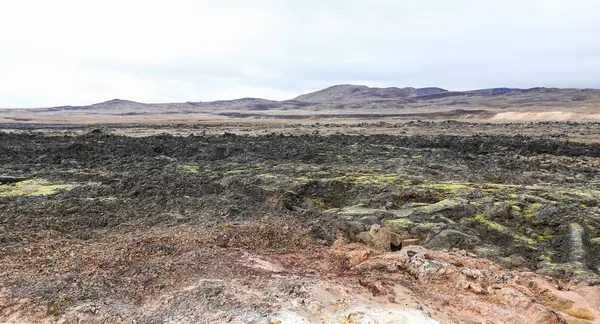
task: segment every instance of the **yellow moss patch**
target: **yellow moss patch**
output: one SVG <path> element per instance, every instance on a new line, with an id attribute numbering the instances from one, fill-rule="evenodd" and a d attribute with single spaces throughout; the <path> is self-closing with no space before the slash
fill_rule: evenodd
<path id="1" fill-rule="evenodd" d="M 331 177 L 323 177 L 320 175 L 329 175 L 327 174 L 313 174 L 317 177 L 310 177 L 306 176 L 300 177 L 295 178 L 296 181 L 309 181 L 313 180 L 328 181 L 340 181 L 347 182 L 355 184 L 370 184 L 385 183 L 393 185 L 410 185 L 410 180 L 401 180 L 399 175 L 393 174 L 377 174 L 358 172 L 352 172 L 346 175 L 342 175 Z"/>
<path id="2" fill-rule="evenodd" d="M 11 184 L 0 185 L 0 197 L 8 197 L 31 196 L 44 196 L 56 194 L 59 190 L 64 190 L 66 191 L 71 190 L 77 186 L 73 184 L 56 184 L 44 179 L 34 179 L 32 180 L 26 180 Z"/>
<path id="3" fill-rule="evenodd" d="M 530 205 L 529 205 L 523 214 L 523 216 L 525 219 L 529 219 L 533 217 L 538 209 L 542 207 L 542 204 L 538 203 L 534 203 Z"/>
<path id="4" fill-rule="evenodd" d="M 521 189 L 519 186 L 488 183 L 484 185 L 482 189 L 485 194 L 490 195 L 503 194 L 508 195 L 512 198 L 517 197 L 520 192 L 521 194 Z"/>
<path id="5" fill-rule="evenodd" d="M 551 262 L 552 260 L 551 253 L 545 253 L 547 254 L 543 254 L 539 256 L 539 259 L 544 261 Z"/>
<path id="6" fill-rule="evenodd" d="M 463 204 L 467 204 L 467 201 L 463 199 L 458 198 L 456 199 L 447 199 L 440 201 L 436 203 L 421 207 L 415 208 L 415 212 L 427 214 L 431 214 L 436 213 L 441 211 L 455 208 Z"/>
<path id="7" fill-rule="evenodd" d="M 199 167 L 197 166 L 184 165 L 180 167 L 182 168 L 181 169 L 186 172 L 191 173 L 198 173 L 199 171 Z"/>
<path id="8" fill-rule="evenodd" d="M 439 189 L 447 191 L 456 191 L 462 189 L 466 189 L 471 188 L 467 185 L 469 184 L 461 183 L 456 183 L 450 182 L 444 183 L 433 183 L 423 184 L 419 186 L 426 188 Z"/>
<path id="9" fill-rule="evenodd" d="M 229 170 L 224 172 L 224 175 L 228 175 L 239 174 L 254 171 L 259 170 L 263 170 L 266 168 L 263 166 L 257 166 L 253 167 L 240 169 L 235 169 Z"/>
<path id="10" fill-rule="evenodd" d="M 428 203 L 418 203 L 414 202 L 416 203 L 410 203 L 409 206 L 414 208 L 415 207 L 422 207 L 431 205 Z"/>
<path id="11" fill-rule="evenodd" d="M 488 229 L 493 230 L 499 232 L 503 232 L 506 228 L 502 225 L 486 219 L 484 214 L 478 214 L 474 217 L 470 219 L 468 219 L 474 222 L 480 223 L 486 226 Z"/>
<path id="12" fill-rule="evenodd" d="M 536 244 L 535 240 L 532 239 L 521 235 L 515 235 L 515 239 L 525 243 L 531 246 L 535 245 Z"/>
<path id="13" fill-rule="evenodd" d="M 367 208 L 365 204 L 361 203 L 351 206 L 345 207 L 338 211 L 336 212 L 340 215 L 370 215 L 380 211 L 382 210 L 376 209 Z"/>
<path id="14" fill-rule="evenodd" d="M 380 183 L 396 184 L 400 181 L 399 180 L 398 176 L 392 175 L 361 175 L 363 176 L 358 176 L 354 178 L 354 183 L 357 184 Z"/>
<path id="15" fill-rule="evenodd" d="M 387 220 L 385 224 L 389 227 L 393 229 L 407 229 L 413 226 L 415 224 L 409 219 L 402 218 L 400 219 Z"/>
<path id="16" fill-rule="evenodd" d="M 552 238 L 552 235 L 534 235 L 536 236 L 536 240 L 541 243 L 542 242 L 546 241 L 548 239 Z"/>

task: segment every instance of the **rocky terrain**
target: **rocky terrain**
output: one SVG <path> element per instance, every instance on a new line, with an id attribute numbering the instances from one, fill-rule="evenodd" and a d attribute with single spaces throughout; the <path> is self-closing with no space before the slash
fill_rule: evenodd
<path id="1" fill-rule="evenodd" d="M 600 317 L 600 126 L 596 123 L 493 123 L 435 122 L 288 125 L 216 125 L 144 126 L 116 125 L 99 128 L 54 126 L 35 130 L 26 125 L 6 125 L 0 133 L 0 322 L 87 323 L 555 323 L 596 323 Z"/>
<path id="2" fill-rule="evenodd" d="M 439 88 L 373 88 L 357 85 L 337 85 L 322 90 L 302 95 L 290 100 L 278 101 L 254 98 L 206 102 L 166 103 L 150 104 L 118 99 L 87 106 L 67 106 L 33 109 L 0 109 L 0 123 L 86 124 L 127 123 L 228 123 L 234 121 L 240 122 L 263 123 L 313 122 L 318 121 L 345 123 L 354 123 L 360 120 L 395 122 L 410 119 L 459 119 L 507 121 L 540 120 L 600 120 L 600 90 L 588 89 L 567 89 L 545 88 L 520 89 L 504 88 L 484 89 L 469 91 L 450 91 Z"/>

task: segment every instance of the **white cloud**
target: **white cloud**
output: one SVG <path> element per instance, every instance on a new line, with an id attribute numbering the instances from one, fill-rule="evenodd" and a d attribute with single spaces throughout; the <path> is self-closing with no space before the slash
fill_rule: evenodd
<path id="1" fill-rule="evenodd" d="M 273 99 L 288 99 L 303 91 L 339 83 L 366 82 L 372 85 L 403 86 L 440 86 L 453 89 L 462 89 L 501 86 L 563 86 L 600 87 L 600 43 L 595 40 L 600 33 L 600 23 L 597 19 L 600 5 L 596 0 L 510 0 L 493 2 L 470 0 L 445 1 L 441 0 L 376 0 L 368 2 L 352 0 L 261 0 L 253 1 L 231 0 L 175 0 L 167 1 L 117 0 L 93 1 L 57 0 L 22 0 L 0 2 L 0 107 L 41 106 L 90 103 L 116 98 L 153 102 L 226 99 L 249 96 Z"/>

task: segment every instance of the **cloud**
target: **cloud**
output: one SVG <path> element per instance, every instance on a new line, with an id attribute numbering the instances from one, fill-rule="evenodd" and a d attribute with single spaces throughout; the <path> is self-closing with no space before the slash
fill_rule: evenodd
<path id="1" fill-rule="evenodd" d="M 28 107 L 91 103 L 117 98 L 149 102 L 202 101 L 250 96 L 274 99 L 288 99 L 304 92 L 339 83 L 364 83 L 377 86 L 439 86 L 452 89 L 467 89 L 499 86 L 522 87 L 545 86 L 600 87 L 600 43 L 595 40 L 600 33 L 600 22 L 596 18 L 600 4 L 593 0 L 474 1 L 413 0 L 397 1 L 376 0 L 369 2 L 350 0 L 259 0 L 255 1 L 227 0 L 118 1 L 22 0 L 1 2 L 0 10 L 0 107 Z"/>

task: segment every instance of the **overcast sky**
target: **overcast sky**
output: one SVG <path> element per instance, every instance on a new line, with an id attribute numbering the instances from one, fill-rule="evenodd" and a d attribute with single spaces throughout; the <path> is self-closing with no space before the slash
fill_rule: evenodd
<path id="1" fill-rule="evenodd" d="M 17 0 L 0 2 L 0 107 L 5 108 L 90 104 L 116 98 L 147 102 L 203 101 L 244 97 L 261 97 L 269 99 L 290 99 L 302 93 L 341 83 L 364 84 L 371 86 L 437 86 L 454 90 L 496 87 L 600 87 L 600 0 L 373 0 L 369 1 L 339 0 L 88 0 Z"/>

